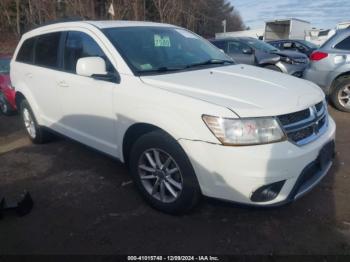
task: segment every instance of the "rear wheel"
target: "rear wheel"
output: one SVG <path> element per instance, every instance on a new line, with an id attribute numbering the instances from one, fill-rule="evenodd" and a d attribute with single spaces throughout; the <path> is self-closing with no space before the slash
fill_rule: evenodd
<path id="1" fill-rule="evenodd" d="M 346 76 L 340 78 L 335 82 L 333 90 L 330 96 L 331 96 L 331 100 L 334 106 L 339 110 L 345 112 L 350 112 L 350 76 Z"/>
<path id="2" fill-rule="evenodd" d="M 7 116 L 12 114 L 13 112 L 12 108 L 11 107 L 3 93 L 0 92 L 0 110 L 2 114 L 7 115 Z"/>
<path id="3" fill-rule="evenodd" d="M 187 156 L 177 141 L 164 132 L 157 130 L 142 136 L 135 143 L 130 154 L 130 161 L 129 165 L 132 177 L 136 185 L 146 201 L 155 208 L 164 212 L 173 214 L 186 212 L 193 208 L 200 198 L 200 189 L 192 166 Z"/>
<path id="4" fill-rule="evenodd" d="M 46 142 L 51 139 L 51 134 L 46 130 L 43 127 L 39 126 L 31 108 L 26 100 L 21 101 L 21 113 L 24 126 L 28 136 L 33 143 L 36 144 L 41 144 Z"/>

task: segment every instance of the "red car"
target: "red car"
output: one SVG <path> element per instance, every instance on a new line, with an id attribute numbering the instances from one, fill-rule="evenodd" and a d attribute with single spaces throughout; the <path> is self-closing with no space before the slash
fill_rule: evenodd
<path id="1" fill-rule="evenodd" d="M 8 115 L 12 113 L 16 110 L 15 95 L 15 91 L 11 84 L 9 75 L 10 63 L 11 57 L 7 55 L 0 55 L 0 110 L 3 114 Z"/>

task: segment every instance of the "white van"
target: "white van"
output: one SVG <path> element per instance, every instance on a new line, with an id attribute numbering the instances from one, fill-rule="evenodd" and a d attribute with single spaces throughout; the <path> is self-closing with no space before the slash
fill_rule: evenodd
<path id="1" fill-rule="evenodd" d="M 41 27 L 24 34 L 17 48 L 11 63 L 11 81 L 16 90 L 16 102 L 22 114 L 25 127 L 31 140 L 35 143 L 42 143 L 48 140 L 48 130 L 52 130 L 112 156 L 127 164 L 136 185 L 144 197 L 152 206 L 165 212 L 176 213 L 187 211 L 197 203 L 201 195 L 249 205 L 268 206 L 280 205 L 297 199 L 316 185 L 328 172 L 332 164 L 334 151 L 335 123 L 328 114 L 325 97 L 321 89 L 310 82 L 280 73 L 251 66 L 237 64 L 210 43 L 192 32 L 172 25 L 143 22 L 111 21 L 84 21 L 59 23 Z"/>

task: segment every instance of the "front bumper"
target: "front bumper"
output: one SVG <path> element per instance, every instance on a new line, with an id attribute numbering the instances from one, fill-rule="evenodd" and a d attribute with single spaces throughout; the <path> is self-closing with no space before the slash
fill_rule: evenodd
<path id="1" fill-rule="evenodd" d="M 301 78 L 303 75 L 305 68 L 306 70 L 307 64 L 290 64 L 282 62 L 279 62 L 275 65 L 278 66 L 282 71 L 282 72 L 295 76 Z"/>
<path id="2" fill-rule="evenodd" d="M 302 185 L 298 184 L 308 166 L 316 162 L 320 152 L 324 145 L 335 139 L 336 125 L 330 116 L 328 130 L 324 134 L 315 141 L 309 144 L 300 147 L 295 145 L 288 141 L 265 145 L 237 147 L 230 147 L 198 141 L 180 139 L 179 142 L 189 157 L 198 179 L 202 193 L 206 196 L 215 198 L 249 205 L 270 206 L 282 204 L 293 200 L 300 197 L 317 185 L 327 173 L 332 163 L 328 163 L 327 167 L 322 170 L 306 183 Z M 250 199 L 253 193 L 262 186 L 281 181 L 285 180 L 283 187 L 276 198 L 270 201 L 264 202 L 254 202 Z"/>

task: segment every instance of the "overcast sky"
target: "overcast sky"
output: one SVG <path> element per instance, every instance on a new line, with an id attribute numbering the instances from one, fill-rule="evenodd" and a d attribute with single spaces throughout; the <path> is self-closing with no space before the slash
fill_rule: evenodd
<path id="1" fill-rule="evenodd" d="M 288 18 L 292 17 L 310 21 L 313 27 L 326 29 L 335 27 L 338 22 L 346 21 L 350 21 L 350 0 L 229 0 L 240 13 L 246 25 L 252 28 L 260 28 L 264 26 L 264 21 L 279 18 Z"/>

